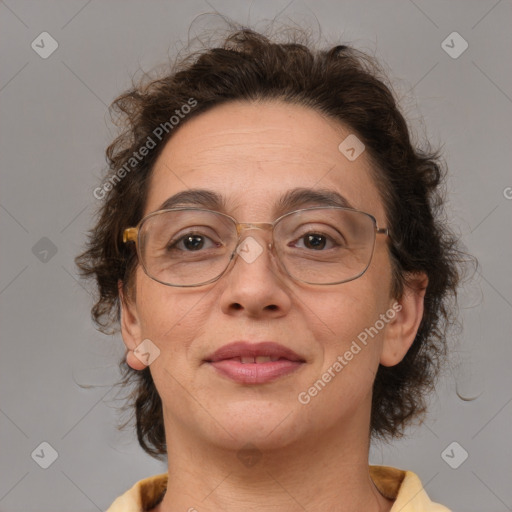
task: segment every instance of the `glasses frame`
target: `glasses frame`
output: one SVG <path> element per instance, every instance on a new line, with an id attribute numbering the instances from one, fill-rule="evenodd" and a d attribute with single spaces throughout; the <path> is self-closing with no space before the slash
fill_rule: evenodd
<path id="1" fill-rule="evenodd" d="M 214 282 L 221 278 L 229 269 L 242 240 L 242 235 L 244 231 L 252 229 L 260 229 L 266 231 L 271 231 L 272 239 L 268 246 L 271 253 L 274 246 L 274 230 L 276 225 L 285 218 L 291 215 L 304 211 L 322 209 L 332 209 L 348 211 L 362 214 L 370 218 L 374 226 L 374 237 L 370 257 L 367 265 L 359 274 L 352 278 L 332 283 L 313 283 L 299 279 L 290 274 L 287 269 L 281 261 L 279 257 L 276 258 L 280 266 L 291 279 L 308 284 L 321 286 L 341 284 L 352 281 L 360 277 L 366 272 L 370 265 L 374 254 L 377 235 L 384 235 L 389 238 L 391 237 L 389 228 L 379 228 L 375 217 L 367 212 L 351 208 L 334 206 L 317 206 L 315 207 L 303 208 L 285 213 L 272 222 L 239 223 L 234 217 L 224 213 L 204 208 L 188 207 L 178 207 L 154 211 L 143 217 L 136 226 L 127 228 L 123 232 L 123 243 L 134 242 L 136 249 L 139 261 L 146 275 L 155 281 L 167 286 L 180 287 L 194 287 L 203 286 Z M 148 271 L 144 263 L 141 252 L 141 246 L 139 237 L 141 228 L 150 218 L 169 212 L 187 210 L 210 212 L 227 218 L 235 225 L 238 237 L 237 242 L 228 262 L 225 269 L 216 277 L 202 283 L 189 285 L 182 285 L 166 283 L 152 276 Z"/>

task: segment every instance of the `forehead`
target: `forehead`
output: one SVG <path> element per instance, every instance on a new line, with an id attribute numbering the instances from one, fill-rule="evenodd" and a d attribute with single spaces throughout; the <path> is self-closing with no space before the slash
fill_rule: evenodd
<path id="1" fill-rule="evenodd" d="M 341 195 L 347 206 L 372 213 L 382 224 L 385 217 L 381 200 L 371 175 L 369 158 L 363 153 L 352 162 L 339 149 L 339 145 L 351 134 L 350 129 L 310 108 L 275 101 L 271 102 L 234 102 L 216 107 L 184 123 L 167 143 L 155 164 L 151 178 L 145 214 L 161 208 L 171 196 L 196 189 L 209 190 L 222 198 L 222 204 L 215 207 L 236 216 L 251 217 L 253 221 L 273 220 L 281 208 L 294 205 L 289 200 L 292 189 L 316 190 Z"/>

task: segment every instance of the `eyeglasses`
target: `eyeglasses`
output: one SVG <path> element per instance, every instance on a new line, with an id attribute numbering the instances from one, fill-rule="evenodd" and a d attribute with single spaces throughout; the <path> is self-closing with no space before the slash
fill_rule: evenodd
<path id="1" fill-rule="evenodd" d="M 293 279 L 309 284 L 330 285 L 345 283 L 363 275 L 371 263 L 377 234 L 389 235 L 389 228 L 378 228 L 376 219 L 368 213 L 341 207 L 318 207 L 302 209 L 286 213 L 271 223 L 239 223 L 231 216 L 207 209 L 184 207 L 156 211 L 145 216 L 136 227 L 126 228 L 123 234 L 123 243 L 135 242 L 139 260 L 146 274 L 157 282 L 170 286 L 185 287 L 201 286 L 216 281 L 225 273 L 237 254 L 250 264 L 264 251 L 262 245 L 253 237 L 241 238 L 244 230 L 257 229 L 271 231 L 272 241 L 267 248 L 276 256 L 279 267 Z"/>

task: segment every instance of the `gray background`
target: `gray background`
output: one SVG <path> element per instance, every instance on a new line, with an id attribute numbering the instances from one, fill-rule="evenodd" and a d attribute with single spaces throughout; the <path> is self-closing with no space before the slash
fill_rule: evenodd
<path id="1" fill-rule="evenodd" d="M 323 38 L 333 44 L 342 40 L 376 54 L 388 67 L 414 132 L 443 147 L 450 174 L 449 215 L 470 251 L 480 259 L 481 269 L 461 297 L 463 333 L 450 339 L 453 356 L 431 402 L 431 411 L 424 424 L 411 429 L 409 439 L 372 447 L 371 462 L 415 470 L 432 499 L 459 511 L 512 511 L 511 374 L 511 287 L 510 186 L 512 87 L 510 62 L 512 6 L 510 0 L 454 1 L 397 0 L 393 1 L 189 1 L 10 1 L 0 2 L 1 73 L 0 82 L 1 133 L 0 254 L 1 347 L 0 368 L 0 511 L 101 511 L 137 480 L 166 470 L 165 465 L 150 458 L 139 448 L 133 431 L 117 432 L 119 390 L 111 386 L 118 379 L 117 362 L 124 350 L 120 336 L 104 336 L 95 330 L 88 316 L 92 298 L 77 277 L 72 258 L 79 252 L 98 201 L 92 196 L 104 169 L 104 150 L 114 134 L 105 107 L 129 85 L 132 74 L 165 62 L 187 41 L 189 26 L 198 15 L 216 10 L 256 29 L 279 14 L 278 21 L 321 26 Z M 51 56 L 43 60 L 30 46 L 46 30 L 60 45 Z M 470 44 L 467 50 L 454 59 L 440 45 L 455 30 Z M 192 25 L 191 36 L 220 24 L 217 18 L 202 16 Z M 38 465 L 51 459 L 51 450 L 38 445 L 47 441 L 59 455 L 47 470 Z M 440 455 L 455 440 L 458 444 L 446 459 Z M 453 51 L 460 50 L 461 40 L 447 40 Z M 464 449 L 470 456 L 455 470 L 445 460 L 457 465 L 463 459 Z"/>

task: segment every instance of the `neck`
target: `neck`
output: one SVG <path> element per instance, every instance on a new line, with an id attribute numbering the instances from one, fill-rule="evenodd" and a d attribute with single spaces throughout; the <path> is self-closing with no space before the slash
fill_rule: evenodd
<path id="1" fill-rule="evenodd" d="M 286 512 L 310 510 L 336 510 L 342 512 L 354 512 L 362 510 L 369 512 L 389 511 L 393 503 L 378 492 L 369 475 L 368 464 L 369 441 L 355 431 L 341 434 L 339 428 L 334 432 L 322 432 L 322 436 L 313 436 L 307 441 L 297 442 L 278 449 L 262 450 L 248 447 L 244 450 L 230 450 L 203 443 L 186 435 L 175 436 L 179 431 L 174 431 L 173 439 L 168 439 L 167 446 L 180 447 L 178 451 L 173 450 L 168 463 L 168 486 L 164 499 L 154 512 L 196 511 L 201 512 L 234 512 L 247 511 Z"/>

